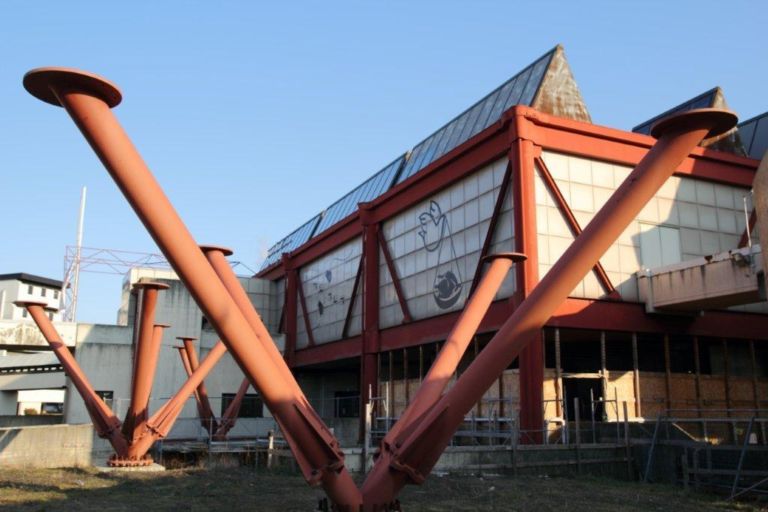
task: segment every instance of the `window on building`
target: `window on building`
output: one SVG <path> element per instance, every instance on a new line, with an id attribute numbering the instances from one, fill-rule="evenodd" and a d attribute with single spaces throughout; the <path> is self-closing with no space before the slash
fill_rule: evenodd
<path id="1" fill-rule="evenodd" d="M 606 369 L 610 371 L 631 371 L 634 369 L 632 341 L 632 337 L 631 333 L 625 332 L 606 332 Z"/>
<path id="2" fill-rule="evenodd" d="M 59 290 L 54 290 L 53 295 L 53 296 L 56 301 L 59 297 Z"/>
<path id="3" fill-rule="evenodd" d="M 48 316 L 49 320 L 53 321 L 54 313 L 52 312 L 48 312 Z"/>
<path id="4" fill-rule="evenodd" d="M 46 415 L 63 415 L 63 403 L 41 403 L 41 414 Z"/>
<path id="5" fill-rule="evenodd" d="M 686 336 L 669 336 L 670 371 L 674 373 L 684 373 L 691 374 L 695 373 L 695 362 L 693 346 L 693 338 Z"/>
<path id="6" fill-rule="evenodd" d="M 28 294 L 31 295 L 33 294 L 34 289 L 33 285 L 28 285 Z"/>
<path id="7" fill-rule="evenodd" d="M 352 418 L 359 417 L 359 405 L 360 397 L 358 391 L 339 391 L 334 393 L 334 417 L 341 418 Z"/>
<path id="8" fill-rule="evenodd" d="M 23 318 L 27 318 L 28 316 L 28 312 L 26 308 L 22 308 L 22 316 Z"/>
<path id="9" fill-rule="evenodd" d="M 238 416 L 240 418 L 259 418 L 263 417 L 263 404 L 262 400 L 258 394 L 246 394 L 243 399 Z M 221 401 L 221 414 L 223 415 L 236 396 L 234 393 L 223 393 Z"/>
<path id="10" fill-rule="evenodd" d="M 543 330 L 544 344 L 544 352 L 545 368 L 552 369 L 556 369 L 556 354 L 555 333 L 555 329 L 551 328 L 546 328 Z"/>
<path id="11" fill-rule="evenodd" d="M 47 289 L 45 288 L 41 288 L 41 297 L 46 297 L 47 291 Z"/>
<path id="12" fill-rule="evenodd" d="M 391 372 L 392 370 L 392 376 L 394 380 L 400 380 L 404 378 L 404 373 L 403 354 L 402 350 L 394 350 L 389 353 L 391 355 L 391 359 L 388 359 L 392 365 Z"/>
<path id="13" fill-rule="evenodd" d="M 744 377 L 752 377 L 752 359 L 748 340 L 738 339 L 729 339 L 727 343 L 729 371 L 729 376 Z"/>
<path id="14" fill-rule="evenodd" d="M 666 370 L 664 347 L 663 335 L 655 333 L 637 333 L 638 357 L 638 367 L 640 371 L 657 372 L 665 372 Z"/>
<path id="15" fill-rule="evenodd" d="M 95 391 L 95 392 L 105 403 L 108 407 L 112 408 L 113 404 L 114 392 L 112 391 L 108 391 L 104 390 L 100 391 Z"/>
<path id="16" fill-rule="evenodd" d="M 406 349 L 407 363 L 407 379 L 419 379 L 421 370 L 420 365 L 421 364 L 419 351 L 419 347 L 413 347 Z M 424 372 L 428 371 L 428 368 L 423 370 Z"/>
<path id="17" fill-rule="evenodd" d="M 764 378 L 768 377 L 768 342 L 762 340 L 754 341 L 756 377 L 760 378 Z"/>
<path id="18" fill-rule="evenodd" d="M 725 372 L 725 360 L 722 340 L 718 338 L 709 338 L 701 337 L 699 341 L 700 371 L 703 375 L 723 375 Z"/>
<path id="19" fill-rule="evenodd" d="M 600 332 L 591 330 L 560 329 L 560 347 L 562 371 L 565 373 L 598 373 L 601 369 L 601 353 Z"/>

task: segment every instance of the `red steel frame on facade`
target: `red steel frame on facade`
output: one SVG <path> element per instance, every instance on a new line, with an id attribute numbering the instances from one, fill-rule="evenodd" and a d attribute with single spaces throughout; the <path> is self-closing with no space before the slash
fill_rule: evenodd
<path id="1" fill-rule="evenodd" d="M 286 337 L 291 365 L 296 367 L 361 356 L 361 398 L 365 399 L 369 392 L 376 394 L 377 373 L 376 353 L 444 339 L 459 316 L 459 311 L 381 330 L 378 321 L 379 250 L 388 259 L 380 229 L 381 223 L 490 163 L 506 156 L 509 160 L 508 177 L 514 202 L 515 251 L 525 253 L 529 260 L 515 267 L 517 290 L 511 299 L 498 301 L 492 305 L 480 327 L 481 332 L 493 331 L 500 326 L 538 281 L 538 266 L 534 182 L 537 164 L 545 182 L 558 198 L 541 157 L 542 151 L 552 151 L 629 166 L 635 166 L 655 142 L 652 137 L 547 115 L 528 107 L 516 106 L 505 113 L 502 119 L 318 236 L 284 257 L 282 265 L 276 264 L 259 273 L 258 277 L 275 280 L 286 276 Z M 337 341 L 295 350 L 295 314 L 289 306 L 297 300 L 297 269 L 361 234 L 363 238 L 363 327 L 362 334 Z M 646 332 L 672 332 L 700 335 L 760 338 L 768 328 L 768 316 L 709 311 L 704 317 L 682 319 L 646 316 L 643 305 L 619 301 L 612 284 L 599 264 L 594 268 L 599 281 L 609 295 L 603 300 L 571 298 L 559 308 L 548 324 L 553 326 Z M 756 160 L 697 147 L 677 170 L 676 174 L 730 185 L 750 187 L 758 164 Z M 521 429 L 539 429 L 542 418 L 543 355 L 540 344 L 530 344 L 519 356 Z M 557 204 L 567 221 L 572 214 L 563 200 Z M 490 223 L 493 227 L 501 210 L 499 197 Z M 749 322 L 723 321 L 734 316 L 749 315 Z M 581 230 L 574 217 L 569 225 L 576 236 Z M 404 298 L 398 293 L 398 298 L 405 314 Z M 398 278 L 393 273 L 392 277 L 397 290 Z M 509 193 L 503 185 L 499 194 Z"/>

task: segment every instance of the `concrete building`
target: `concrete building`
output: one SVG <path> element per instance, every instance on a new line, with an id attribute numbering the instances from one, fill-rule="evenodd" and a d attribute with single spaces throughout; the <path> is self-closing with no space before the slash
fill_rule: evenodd
<path id="1" fill-rule="evenodd" d="M 121 419 L 125 414 L 131 395 L 130 383 L 134 348 L 134 323 L 137 295 L 131 292 L 133 285 L 141 280 L 160 281 L 170 286 L 159 293 L 155 322 L 171 325 L 164 333 L 150 404 L 150 415 L 166 402 L 181 386 L 187 377 L 176 347 L 180 344 L 176 337 L 188 335 L 199 339 L 197 343 L 201 360 L 216 342 L 217 337 L 207 324 L 201 312 L 172 270 L 133 268 L 124 278 L 120 308 L 117 313 L 118 322 L 114 325 L 58 322 L 54 315 L 54 325 L 96 390 Z M 28 414 L 59 414 L 59 422 L 71 424 L 91 423 L 82 400 L 32 321 L 23 319 L 0 323 L 0 403 L 0 424 L 20 424 L 13 416 Z M 220 415 L 235 395 L 244 377 L 230 356 L 226 353 L 205 381 L 214 413 Z M 241 410 L 241 417 L 232 435 L 263 435 L 274 426 L 257 393 L 250 389 Z M 279 312 L 271 308 L 272 282 L 252 278 L 242 278 L 241 282 L 269 326 L 275 325 Z M 190 398 L 173 432 L 176 437 L 193 437 L 201 433 L 194 400 Z M 21 291 L 22 300 L 29 297 L 24 287 Z M 37 288 L 33 297 L 38 300 L 41 296 Z M 282 338 L 277 334 L 278 344 Z"/>
<path id="2" fill-rule="evenodd" d="M 360 416 L 357 401 L 375 400 L 377 416 L 386 423 L 402 412 L 484 271 L 480 258 L 497 251 L 525 252 L 529 259 L 513 269 L 497 295 L 457 373 L 461 373 L 609 198 L 655 141 L 643 133 L 653 120 L 638 126 L 636 133 L 593 125 L 561 47 L 556 47 L 274 245 L 257 276 L 273 282 L 287 357 L 300 382 L 310 382 L 323 393 L 320 409 L 333 402 L 336 415 Z M 475 417 L 506 418 L 525 432 L 538 432 L 575 415 L 573 398 L 579 398 L 582 419 L 595 407 L 598 421 L 619 419 L 623 402 L 627 402 L 631 419 L 653 418 L 667 409 L 686 409 L 685 414 L 727 415 L 726 409 L 768 407 L 768 320 L 759 245 L 755 235 L 750 189 L 758 164 L 756 148 L 762 147 L 763 117 L 757 117 L 715 141 L 708 140 L 691 154 L 561 306 L 542 331 L 475 406 Z M 719 262 L 722 276 L 743 276 L 748 293 L 719 288 L 700 276 L 697 285 L 706 301 L 675 295 L 687 286 L 663 286 L 662 276 L 706 275 L 711 262 Z M 726 106 L 721 89 L 714 89 L 669 111 L 680 111 L 707 106 Z M 670 295 L 662 305 L 649 298 L 650 289 Z"/>
<path id="3" fill-rule="evenodd" d="M 27 311 L 14 305 L 14 301 L 23 300 L 45 301 L 50 309 L 49 316 L 53 321 L 61 321 L 61 315 L 59 311 L 61 304 L 63 282 L 56 280 L 25 273 L 0 274 L 0 320 L 18 321 L 27 318 Z"/>
<path id="4" fill-rule="evenodd" d="M 62 416 L 65 394 L 65 376 L 61 366 L 55 356 L 49 352 L 26 353 L 0 350 L 0 416 L 55 415 Z"/>
<path id="5" fill-rule="evenodd" d="M 0 274 L 0 416 L 31 415 L 61 415 L 64 401 L 64 373 L 52 353 L 34 353 L 28 351 L 48 347 L 25 309 L 13 305 L 16 300 L 34 300 L 47 302 L 47 314 L 53 322 L 61 321 L 60 307 L 62 298 L 62 281 L 25 273 Z M 65 328 L 62 337 L 71 340 L 71 330 Z"/>

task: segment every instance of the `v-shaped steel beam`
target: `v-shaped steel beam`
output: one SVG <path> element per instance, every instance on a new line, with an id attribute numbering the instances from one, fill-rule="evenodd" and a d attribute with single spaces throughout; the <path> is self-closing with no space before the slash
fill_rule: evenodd
<path id="1" fill-rule="evenodd" d="M 111 111 L 121 101 L 121 93 L 115 85 L 93 74 L 65 68 L 43 68 L 28 72 L 23 82 L 28 91 L 39 99 L 66 109 L 204 313 L 276 419 L 308 483 L 322 485 L 337 510 L 353 512 L 387 510 L 405 483 L 420 483 L 428 475 L 466 413 L 541 328 L 557 306 L 592 267 L 682 161 L 703 138 L 728 131 L 737 121 L 732 113 L 710 109 L 687 112 L 658 122 L 653 133 L 660 139 L 549 272 L 446 394 L 429 390 L 414 409 L 390 444 L 386 444 L 361 490 L 357 488 L 345 466 L 340 445 L 309 404 L 229 266 L 221 267 L 224 253 L 220 250 L 201 251 Z"/>

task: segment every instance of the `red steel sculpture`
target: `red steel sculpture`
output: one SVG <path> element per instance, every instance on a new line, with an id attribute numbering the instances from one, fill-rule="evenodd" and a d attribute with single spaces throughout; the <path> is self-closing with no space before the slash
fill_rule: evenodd
<path id="1" fill-rule="evenodd" d="M 24 86 L 33 96 L 67 110 L 211 323 L 277 421 L 308 483 L 323 486 L 336 510 L 352 512 L 390 510 L 404 484 L 423 482 L 468 412 L 498 376 L 536 336 L 558 305 L 591 269 L 642 208 L 702 139 L 720 134 L 735 126 L 735 114 L 717 109 L 701 109 L 672 116 L 657 123 L 652 133 L 659 140 L 543 279 L 539 282 L 449 391 L 443 391 L 511 264 L 524 258 L 521 254 L 501 255 L 491 260 L 490 268 L 455 327 L 411 405 L 383 442 L 377 460 L 360 490 L 356 486 L 344 465 L 344 456 L 336 440 L 307 401 L 241 286 L 224 259 L 226 249 L 198 246 L 110 110 L 121 102 L 121 94 L 115 85 L 96 75 L 66 68 L 43 68 L 30 71 L 24 78 Z M 185 384 L 189 396 L 200 381 L 192 385 L 192 379 Z"/>
<path id="2" fill-rule="evenodd" d="M 218 421 L 213 412 L 204 382 L 200 383 L 194 393 L 199 418 L 202 426 L 214 440 L 224 440 L 227 434 L 235 425 L 246 393 L 250 385 L 249 379 L 245 378 L 242 382 L 237 392 Z M 177 347 L 186 372 L 189 378 L 199 366 L 197 354 L 194 347 L 194 337 L 178 337 L 182 342 L 183 346 Z"/>
<path id="3" fill-rule="evenodd" d="M 109 466 L 122 467 L 150 465 L 153 461 L 148 452 L 155 441 L 166 436 L 182 411 L 184 403 L 199 385 L 227 350 L 221 342 L 217 343 L 176 394 L 152 416 L 148 418 L 148 405 L 163 332 L 167 325 L 154 323 L 154 313 L 157 291 L 168 287 L 159 283 L 139 283 L 134 286 L 144 294 L 141 302 L 139 332 L 135 354 L 132 382 L 132 398 L 125 419 L 122 423 L 110 408 L 96 392 L 72 354 L 61 339 L 46 313 L 46 303 L 34 301 L 16 301 L 16 305 L 27 309 L 83 400 L 97 434 L 109 441 L 115 452 L 108 461 Z"/>
<path id="4" fill-rule="evenodd" d="M 194 393 L 198 414 L 202 427 L 211 435 L 218 430 L 219 426 L 211 407 L 210 402 L 204 382 L 201 382 Z M 194 342 L 197 338 L 181 336 L 176 338 L 182 342 L 182 346 L 177 347 L 182 361 L 183 366 L 188 377 L 192 375 L 193 371 L 199 366 L 198 356 L 194 346 Z"/>

